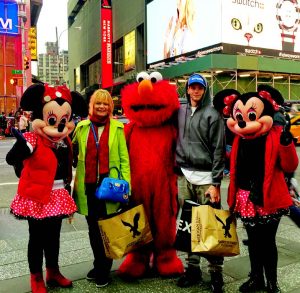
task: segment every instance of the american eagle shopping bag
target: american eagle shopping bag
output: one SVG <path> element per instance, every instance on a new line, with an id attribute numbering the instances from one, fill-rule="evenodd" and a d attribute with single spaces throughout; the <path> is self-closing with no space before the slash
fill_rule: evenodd
<path id="1" fill-rule="evenodd" d="M 103 220 L 99 220 L 98 222 L 105 250 L 106 256 L 112 259 L 120 259 L 129 252 L 135 250 L 152 241 L 153 240 L 148 219 L 147 219 L 143 205 L 139 205 L 120 213 L 118 213 L 109 218 Z"/>
<path id="2" fill-rule="evenodd" d="M 205 254 L 220 256 L 234 256 L 240 254 L 239 243 L 236 228 L 236 220 L 233 214 L 232 214 L 227 210 L 215 209 L 207 205 L 202 205 L 197 207 L 192 207 L 192 221 L 191 238 L 192 252 L 198 252 Z"/>

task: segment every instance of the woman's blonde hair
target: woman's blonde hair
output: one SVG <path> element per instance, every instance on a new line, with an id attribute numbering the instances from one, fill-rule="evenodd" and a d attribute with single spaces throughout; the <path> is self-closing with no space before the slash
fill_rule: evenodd
<path id="1" fill-rule="evenodd" d="M 92 95 L 90 99 L 89 106 L 89 115 L 92 116 L 93 114 L 94 107 L 95 103 L 99 102 L 103 102 L 108 104 L 109 105 L 109 109 L 108 110 L 109 116 L 111 116 L 113 115 L 114 105 L 112 98 L 110 94 L 107 90 L 101 89 L 97 89 Z"/>

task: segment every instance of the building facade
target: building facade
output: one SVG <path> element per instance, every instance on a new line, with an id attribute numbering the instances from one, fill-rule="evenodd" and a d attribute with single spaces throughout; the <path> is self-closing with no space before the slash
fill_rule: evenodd
<path id="1" fill-rule="evenodd" d="M 46 53 L 39 54 L 38 59 L 38 79 L 44 82 L 52 85 L 65 83 L 68 84 L 68 51 L 64 50 L 57 53 L 57 42 L 46 42 Z"/>
<path id="2" fill-rule="evenodd" d="M 108 71 L 103 68 L 103 58 L 106 58 L 106 31 L 103 24 L 103 8 L 111 8 L 112 12 L 111 28 L 112 32 L 112 70 L 113 82 L 107 89 L 117 93 L 121 86 L 134 80 L 136 73 L 143 70 L 160 71 L 164 77 L 177 84 L 180 95 L 184 93 L 184 87 L 187 77 L 195 71 L 206 75 L 213 94 L 224 88 L 234 88 L 242 92 L 256 90 L 258 84 L 267 83 L 279 89 L 286 99 L 300 99 L 300 27 L 300 5 L 298 1 L 278 0 L 241 1 L 221 0 L 200 1 L 190 0 L 185 8 L 177 7 L 179 0 L 134 0 L 128 0 L 98 1 L 68 0 L 69 71 L 70 87 L 84 93 L 102 86 L 103 75 Z M 186 22 L 182 25 L 183 29 L 175 33 L 175 23 L 179 21 L 179 15 L 185 13 Z M 76 31 L 75 27 L 81 27 L 80 33 Z M 286 16 L 287 11 L 292 15 Z"/>
<path id="3" fill-rule="evenodd" d="M 31 82 L 31 61 L 32 59 L 31 42 L 29 41 L 31 28 L 35 28 L 43 1 L 41 0 L 0 0 L 0 111 L 6 114 L 12 111 L 15 112 L 19 106 L 20 98 L 23 92 Z"/>

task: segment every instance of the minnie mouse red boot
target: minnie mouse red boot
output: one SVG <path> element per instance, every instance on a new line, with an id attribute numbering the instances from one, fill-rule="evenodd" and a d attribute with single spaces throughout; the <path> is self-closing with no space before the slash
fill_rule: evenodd
<path id="1" fill-rule="evenodd" d="M 45 284 L 43 279 L 43 275 L 41 272 L 33 274 L 31 272 L 30 277 L 31 287 L 32 293 L 47 293 L 47 288 L 46 290 Z"/>
<path id="2" fill-rule="evenodd" d="M 56 268 L 47 268 L 46 271 L 46 281 L 48 286 L 57 287 L 61 287 L 65 288 L 73 286 L 72 285 L 72 281 L 64 277 L 60 272 L 58 267 Z"/>

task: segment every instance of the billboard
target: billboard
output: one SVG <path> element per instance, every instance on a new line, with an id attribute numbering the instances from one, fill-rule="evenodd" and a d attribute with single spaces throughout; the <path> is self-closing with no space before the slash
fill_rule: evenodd
<path id="1" fill-rule="evenodd" d="M 17 3 L 13 2 L 5 3 L 7 2 L 0 1 L 0 34 L 14 35 L 18 34 L 18 7 Z"/>
<path id="2" fill-rule="evenodd" d="M 37 61 L 37 28 L 35 26 L 31 26 L 28 35 L 28 44 L 30 52 L 32 62 L 33 61 Z"/>
<path id="3" fill-rule="evenodd" d="M 135 31 L 133 31 L 124 36 L 124 52 L 124 68 L 125 72 L 127 72 L 134 69 L 135 67 L 135 53 L 136 49 L 135 36 Z"/>
<path id="4" fill-rule="evenodd" d="M 290 0 L 212 0 L 208 1 L 190 0 L 153 0 L 147 4 L 146 10 L 147 22 L 147 64 L 153 64 L 163 61 L 175 59 L 181 56 L 198 56 L 214 52 L 220 52 L 234 54 L 267 55 L 285 58 L 300 59 L 300 1 Z"/>

